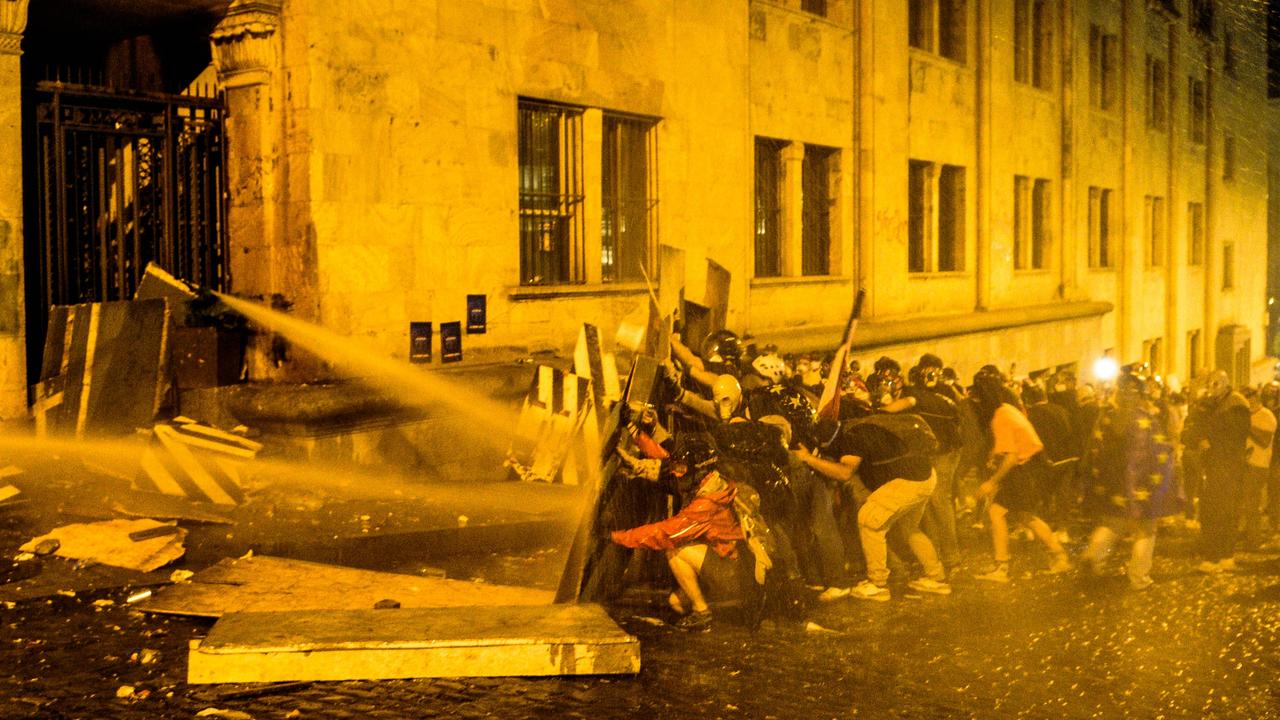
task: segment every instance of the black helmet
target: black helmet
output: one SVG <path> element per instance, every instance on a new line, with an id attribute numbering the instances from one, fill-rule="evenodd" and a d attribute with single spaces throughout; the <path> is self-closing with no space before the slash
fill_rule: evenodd
<path id="1" fill-rule="evenodd" d="M 808 395 L 800 388 L 776 384 L 761 391 L 768 396 L 771 414 L 781 415 L 790 424 L 793 441 L 809 446 L 813 444 L 813 427 L 816 420 L 816 410 Z"/>
<path id="2" fill-rule="evenodd" d="M 727 330 L 719 330 L 707 337 L 703 343 L 702 358 L 708 362 L 728 365 L 737 368 L 742 360 L 742 346 L 739 338 L 734 332 Z"/>
<path id="3" fill-rule="evenodd" d="M 875 361 L 873 368 L 874 373 L 879 374 L 889 374 L 901 376 L 901 365 L 895 360 L 887 356 L 883 356 Z"/>
<path id="4" fill-rule="evenodd" d="M 715 445 L 707 434 L 690 432 L 679 434 L 669 460 L 669 465 L 673 474 L 686 480 L 698 480 L 713 468 L 718 460 L 718 452 Z"/>

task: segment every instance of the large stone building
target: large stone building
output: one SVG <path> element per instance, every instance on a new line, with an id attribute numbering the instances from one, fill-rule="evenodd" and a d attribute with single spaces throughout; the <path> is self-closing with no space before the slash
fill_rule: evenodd
<path id="1" fill-rule="evenodd" d="M 104 75 L 138 77 L 154 65 L 166 87 L 198 77 L 200 52 L 171 38 L 211 38 L 210 71 L 225 94 L 230 289 L 267 298 L 397 357 L 408 355 L 410 323 L 464 320 L 468 294 L 487 298 L 487 333 L 463 336 L 465 365 L 566 349 L 585 319 L 608 329 L 648 299 L 641 269 L 653 274 L 659 243 L 686 249 L 690 297 L 703 283 L 703 255 L 732 272 L 728 327 L 789 350 L 833 347 L 858 287 L 869 293 L 857 351 L 910 358 L 931 349 L 967 373 L 990 360 L 1028 372 L 1110 356 L 1183 376 L 1221 365 L 1243 380 L 1265 355 L 1269 154 L 1265 10 L 1249 0 L 262 0 L 125 3 L 121 0 L 44 0 L 106 18 L 131 10 L 102 48 Z M 28 0 L 0 0 L 0 345 L 8 415 L 25 399 L 22 226 L 19 102 L 34 103 L 18 72 L 20 44 L 47 63 L 67 46 L 54 20 L 23 34 Z M 256 378 L 281 374 L 259 352 L 250 370 Z M 38 254 L 43 241 L 28 221 L 25 247 Z"/>

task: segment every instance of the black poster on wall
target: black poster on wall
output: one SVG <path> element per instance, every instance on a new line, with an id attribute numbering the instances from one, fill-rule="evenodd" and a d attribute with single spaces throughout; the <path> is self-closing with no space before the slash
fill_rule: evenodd
<path id="1" fill-rule="evenodd" d="M 431 322 L 410 322 L 410 344 L 409 359 L 411 363 L 430 363 L 432 358 L 432 339 L 433 331 Z"/>
<path id="2" fill-rule="evenodd" d="M 461 321 L 441 323 L 440 331 L 441 337 L 441 358 L 443 363 L 457 362 L 462 360 L 462 345 L 461 340 L 462 334 Z"/>
<path id="3" fill-rule="evenodd" d="M 477 295 L 467 295 L 467 323 L 466 328 L 467 334 L 484 334 L 486 331 L 486 296 L 482 294 Z"/>

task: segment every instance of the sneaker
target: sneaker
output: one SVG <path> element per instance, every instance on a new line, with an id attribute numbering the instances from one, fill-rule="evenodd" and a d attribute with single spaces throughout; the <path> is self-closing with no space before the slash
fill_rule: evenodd
<path id="1" fill-rule="evenodd" d="M 1220 563 L 1206 560 L 1199 564 L 1196 569 L 1200 572 L 1208 574 L 1214 574 L 1223 572 L 1224 568 Z"/>
<path id="2" fill-rule="evenodd" d="M 1149 576 L 1138 580 L 1130 580 L 1130 588 L 1135 591 L 1142 591 L 1147 589 L 1155 583 L 1153 581 Z"/>
<path id="3" fill-rule="evenodd" d="M 1055 532 L 1054 535 L 1055 539 L 1057 539 L 1060 544 L 1069 544 L 1071 541 L 1070 536 L 1067 530 L 1062 529 Z"/>
<path id="4" fill-rule="evenodd" d="M 851 588 L 829 587 L 817 596 L 818 601 L 823 602 L 829 602 L 849 597 L 851 592 Z"/>
<path id="5" fill-rule="evenodd" d="M 952 590 L 951 586 L 947 583 L 934 580 L 926 577 L 922 577 L 908 582 L 908 587 L 920 592 L 944 595 L 950 594 Z"/>
<path id="6" fill-rule="evenodd" d="M 699 612 L 695 611 L 685 616 L 675 623 L 675 627 L 681 630 L 697 632 L 706 631 L 710 629 L 712 618 L 710 610 Z"/>
<path id="7" fill-rule="evenodd" d="M 887 601 L 890 599 L 890 592 L 888 588 L 879 586 L 869 581 L 863 581 L 850 590 L 850 595 L 855 598 L 864 600 Z"/>
<path id="8" fill-rule="evenodd" d="M 975 579 L 980 580 L 1001 583 L 1008 583 L 1009 579 L 1008 568 L 1007 564 L 997 564 L 992 571 L 974 576 Z"/>
<path id="9" fill-rule="evenodd" d="M 1232 572 L 1236 570 L 1237 568 L 1234 558 L 1228 558 L 1222 559 L 1219 563 L 1220 568 L 1224 571 Z"/>
<path id="10" fill-rule="evenodd" d="M 1047 571 L 1051 574 L 1060 574 L 1068 572 L 1075 567 L 1067 555 L 1063 554 L 1056 557 Z"/>

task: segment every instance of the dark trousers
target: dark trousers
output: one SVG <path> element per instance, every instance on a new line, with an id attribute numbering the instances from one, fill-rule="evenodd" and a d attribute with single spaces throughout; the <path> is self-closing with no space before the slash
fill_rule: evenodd
<path id="1" fill-rule="evenodd" d="M 811 557 L 816 561 L 818 581 L 828 587 L 846 587 L 850 584 L 844 561 L 845 550 L 836 521 L 834 512 L 833 489 L 820 479 L 813 477 L 807 482 L 796 483 L 795 489 L 799 510 L 799 521 L 806 525 L 812 541 L 809 547 Z"/>
<path id="2" fill-rule="evenodd" d="M 1245 471 L 1244 465 L 1228 466 L 1206 464 L 1204 482 L 1200 490 L 1199 514 L 1201 526 L 1200 553 L 1205 559 L 1215 562 L 1232 556 L 1237 538 L 1241 488 Z"/>

